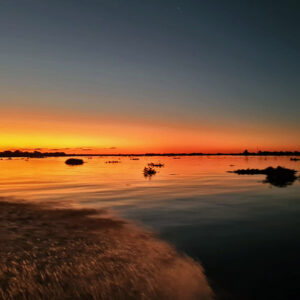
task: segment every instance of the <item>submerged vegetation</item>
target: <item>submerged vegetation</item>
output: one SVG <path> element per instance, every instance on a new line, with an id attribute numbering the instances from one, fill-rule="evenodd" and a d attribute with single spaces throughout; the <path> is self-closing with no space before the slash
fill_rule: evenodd
<path id="1" fill-rule="evenodd" d="M 160 167 L 158 168 L 164 167 L 164 164 L 160 163 L 151 163 L 153 162 L 147 164 L 149 165 L 147 166 L 152 167 Z"/>
<path id="2" fill-rule="evenodd" d="M 107 161 L 104 163 L 108 164 L 112 164 L 121 163 L 121 161 L 117 160 L 110 160 L 112 161 Z"/>
<path id="3" fill-rule="evenodd" d="M 164 164 L 160 163 L 156 163 L 150 162 L 152 163 L 148 163 L 148 167 L 145 167 L 143 171 L 144 177 L 148 177 L 150 178 L 157 173 L 157 172 L 154 167 L 160 168 L 164 167 Z"/>
<path id="4" fill-rule="evenodd" d="M 199 299 L 208 300 L 213 299 L 213 293 L 208 284 L 201 265 L 192 259 L 177 252 L 173 247 L 157 238 L 149 232 L 144 231 L 125 221 L 106 215 L 104 211 L 85 209 L 54 208 L 49 205 L 10 202 L 0 198 L 0 299 L 6 300 L 23 299 L 39 300 L 86 299 L 100 300 L 135 299 L 190 300 Z"/>
<path id="5" fill-rule="evenodd" d="M 228 171 L 231 173 L 235 173 L 241 175 L 252 175 L 261 174 L 266 175 L 265 183 L 269 183 L 275 186 L 280 187 L 285 187 L 292 184 L 297 178 L 296 174 L 297 172 L 296 170 L 285 168 L 279 166 L 276 168 L 270 167 L 263 169 L 240 169 L 233 171 Z"/>
<path id="6" fill-rule="evenodd" d="M 68 159 L 65 161 L 66 164 L 71 165 L 81 165 L 85 162 L 81 159 L 72 158 Z"/>
<path id="7" fill-rule="evenodd" d="M 145 177 L 151 177 L 157 173 L 157 172 L 154 168 L 150 167 L 145 167 L 143 171 Z"/>

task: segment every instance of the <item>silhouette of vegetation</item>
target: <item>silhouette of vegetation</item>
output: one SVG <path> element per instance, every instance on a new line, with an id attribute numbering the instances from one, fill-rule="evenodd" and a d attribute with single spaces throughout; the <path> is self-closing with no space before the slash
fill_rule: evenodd
<path id="1" fill-rule="evenodd" d="M 249 153 L 249 155 L 266 156 L 300 156 L 300 152 L 298 151 L 259 151 L 256 153 Z"/>
<path id="2" fill-rule="evenodd" d="M 240 169 L 233 171 L 228 171 L 231 173 L 235 173 L 241 175 L 252 175 L 261 174 L 266 175 L 265 183 L 269 183 L 275 186 L 280 187 L 285 187 L 292 184 L 297 178 L 296 174 L 297 172 L 296 170 L 285 168 L 279 166 L 276 168 L 270 167 L 263 169 Z"/>
<path id="3" fill-rule="evenodd" d="M 300 161 L 300 159 L 298 158 L 290 158 L 291 161 Z"/>
<path id="4" fill-rule="evenodd" d="M 106 157 L 133 157 L 131 156 L 140 157 L 152 157 L 156 156 L 167 157 L 174 157 L 174 159 L 179 159 L 180 156 L 221 156 L 219 155 L 226 156 L 300 156 L 300 151 L 266 151 L 250 152 L 246 150 L 240 153 L 203 153 L 199 152 L 187 153 L 156 153 L 134 154 L 136 153 L 128 154 L 121 154 L 123 153 L 115 154 L 90 154 L 70 153 L 66 154 L 65 152 L 44 152 L 36 151 L 32 152 L 17 150 L 15 151 L 6 151 L 0 152 L 0 157 L 29 157 L 36 158 L 51 157 L 74 156 L 87 156 L 91 157 L 94 156 L 101 157 L 99 156 Z"/>
<path id="5" fill-rule="evenodd" d="M 121 163 L 121 161 L 117 160 L 110 160 L 112 161 L 107 161 L 104 163 L 108 164 L 112 164 Z"/>
<path id="6" fill-rule="evenodd" d="M 150 167 L 145 167 L 143 171 L 145 177 L 151 177 L 157 173 L 157 172 L 154 168 Z"/>
<path id="7" fill-rule="evenodd" d="M 72 158 L 68 159 L 65 161 L 66 164 L 71 165 L 81 165 L 85 162 L 81 159 Z"/>
<path id="8" fill-rule="evenodd" d="M 148 166 L 153 167 L 160 167 L 158 168 L 164 167 L 164 164 L 160 163 L 148 163 Z"/>
<path id="9" fill-rule="evenodd" d="M 243 152 L 243 155 L 249 155 L 249 153 L 247 149 Z"/>
<path id="10" fill-rule="evenodd" d="M 31 152 L 25 151 L 16 150 L 14 151 L 6 151 L 0 152 L 0 157 L 24 157 L 35 158 L 54 157 L 58 157 L 65 156 L 67 155 L 63 152 L 45 152 L 35 151 Z"/>

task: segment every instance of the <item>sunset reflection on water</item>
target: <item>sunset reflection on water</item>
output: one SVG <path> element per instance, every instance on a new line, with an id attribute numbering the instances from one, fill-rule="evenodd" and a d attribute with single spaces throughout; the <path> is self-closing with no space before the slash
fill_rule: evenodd
<path id="1" fill-rule="evenodd" d="M 0 196 L 7 196 L 39 203 L 50 202 L 58 204 L 62 203 L 84 208 L 106 209 L 132 220 L 157 232 L 160 236 L 196 259 L 201 261 L 215 290 L 225 290 L 239 299 L 249 284 L 254 285 L 261 290 L 261 299 L 270 292 L 264 282 L 274 285 L 280 283 L 282 287 L 276 293 L 281 296 L 292 288 L 294 281 L 287 279 L 287 271 L 291 269 L 300 248 L 300 241 L 296 238 L 300 233 L 300 187 L 299 180 L 284 188 L 279 188 L 264 182 L 265 176 L 261 175 L 242 176 L 226 172 L 231 170 L 247 168 L 286 167 L 300 171 L 300 164 L 285 157 L 199 156 L 195 157 L 141 157 L 135 161 L 127 157 L 83 157 L 85 164 L 78 166 L 67 166 L 64 158 L 24 159 L 19 158 L 0 160 Z M 143 168 L 152 162 L 164 164 L 150 180 L 143 175 Z M 111 160 L 120 160 L 120 163 L 105 163 Z M 249 299 L 257 296 L 248 291 Z M 277 261 L 276 277 L 273 265 Z M 260 270 L 267 270 L 267 274 L 261 275 Z"/>

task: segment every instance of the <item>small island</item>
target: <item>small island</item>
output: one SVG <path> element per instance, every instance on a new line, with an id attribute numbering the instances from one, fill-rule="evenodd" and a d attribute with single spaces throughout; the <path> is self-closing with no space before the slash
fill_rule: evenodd
<path id="1" fill-rule="evenodd" d="M 297 178 L 296 173 L 298 172 L 295 170 L 286 168 L 279 166 L 276 168 L 270 167 L 263 169 L 240 169 L 232 171 L 227 171 L 230 173 L 235 173 L 239 175 L 253 175 L 262 174 L 266 175 L 265 183 L 269 183 L 275 186 L 280 187 L 285 187 L 292 184 Z"/>
<path id="2" fill-rule="evenodd" d="M 68 159 L 65 161 L 66 164 L 71 165 L 81 165 L 85 162 L 81 159 L 72 158 Z"/>

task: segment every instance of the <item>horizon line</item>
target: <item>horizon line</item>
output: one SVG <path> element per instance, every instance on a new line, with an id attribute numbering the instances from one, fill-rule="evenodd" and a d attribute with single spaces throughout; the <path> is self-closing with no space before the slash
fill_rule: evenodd
<path id="1" fill-rule="evenodd" d="M 213 153 L 197 152 L 179 152 L 177 153 L 173 152 L 157 153 L 153 152 L 137 153 L 67 153 L 62 151 L 44 152 L 39 151 L 35 150 L 31 151 L 11 150 L 5 150 L 0 152 L 0 157 L 42 157 L 52 157 L 85 156 L 218 156 L 222 155 L 252 156 L 259 156 L 274 155 L 278 156 L 282 155 L 289 156 L 295 155 L 298 156 L 300 155 L 300 151 L 298 150 L 291 151 L 291 150 L 284 151 L 280 150 L 272 151 L 263 151 L 259 150 L 255 152 L 251 152 L 245 149 L 243 152 L 232 152 L 228 153 L 218 152 Z"/>

